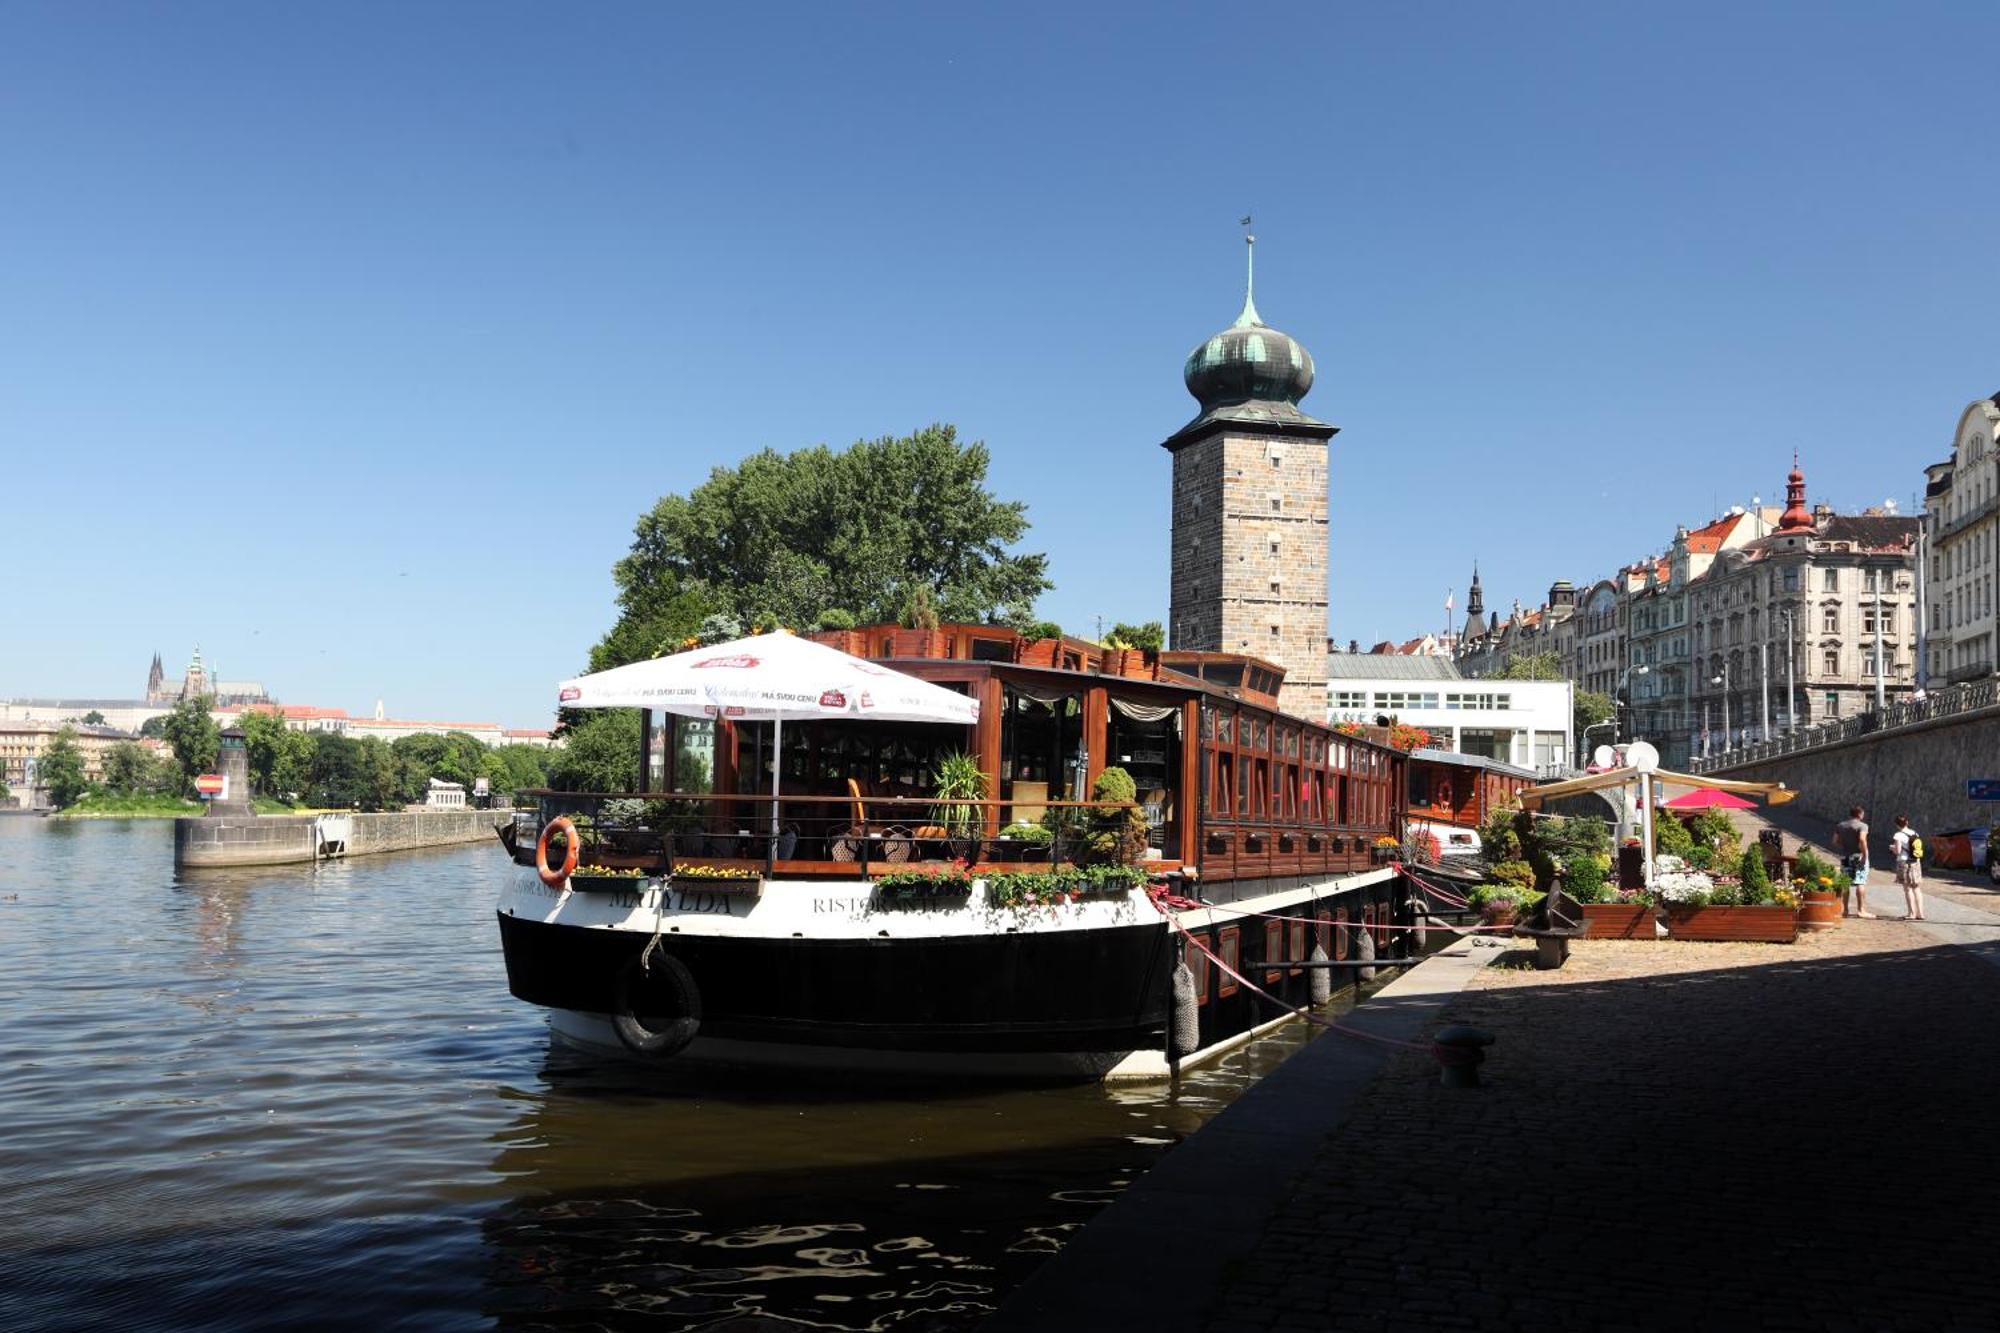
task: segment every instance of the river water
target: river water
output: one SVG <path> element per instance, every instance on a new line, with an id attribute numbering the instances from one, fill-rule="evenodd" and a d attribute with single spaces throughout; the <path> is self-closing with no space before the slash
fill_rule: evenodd
<path id="1" fill-rule="evenodd" d="M 967 1329 L 1121 1188 L 1305 1040 L 1297 1023 L 1172 1088 L 857 1086 L 649 1069 L 580 1055 L 552 1041 L 541 1013 L 507 994 L 492 904 L 514 867 L 496 844 L 363 858 L 321 866 L 175 872 L 168 822 L 0 819 L 0 1256 L 0 1323 L 11 1328 L 569 1328 Z"/>

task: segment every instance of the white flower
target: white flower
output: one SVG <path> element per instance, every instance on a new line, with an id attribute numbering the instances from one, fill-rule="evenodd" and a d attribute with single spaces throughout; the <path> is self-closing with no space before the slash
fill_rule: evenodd
<path id="1" fill-rule="evenodd" d="M 1678 871 L 1670 873 L 1655 875 L 1654 890 L 1662 900 L 1667 902 L 1684 903 L 1711 892 L 1715 882 L 1707 875 L 1697 871 Z"/>

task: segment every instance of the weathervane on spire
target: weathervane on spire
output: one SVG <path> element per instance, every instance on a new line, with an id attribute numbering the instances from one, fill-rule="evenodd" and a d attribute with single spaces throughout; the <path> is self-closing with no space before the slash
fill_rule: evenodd
<path id="1" fill-rule="evenodd" d="M 1254 305 L 1254 252 L 1255 236 L 1250 230 L 1252 223 L 1252 216 L 1247 214 L 1241 218 L 1239 223 L 1245 230 L 1246 254 L 1246 297 L 1243 310 L 1236 322 L 1237 327 L 1262 324 L 1262 320 Z"/>

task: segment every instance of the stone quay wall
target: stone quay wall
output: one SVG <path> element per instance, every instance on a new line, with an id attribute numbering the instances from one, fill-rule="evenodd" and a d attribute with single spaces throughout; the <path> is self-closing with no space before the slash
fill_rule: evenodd
<path id="1" fill-rule="evenodd" d="M 1966 778 L 2000 778 L 2000 705 L 1853 737 L 1806 750 L 1727 767 L 1711 766 L 1705 772 L 1732 779 L 1781 782 L 1801 793 L 1790 808 L 1833 824 L 1846 817 L 1850 805 L 1862 804 L 1877 835 L 1885 838 L 1897 813 L 1907 814 L 1927 838 L 1943 832 L 1987 825 L 1995 821 L 1996 805 L 1965 799 Z"/>
<path id="2" fill-rule="evenodd" d="M 174 856 L 177 867 L 206 867 L 306 863 L 316 859 L 315 815 L 247 817 L 188 817 L 175 820 Z M 351 856 L 493 840 L 496 829 L 511 820 L 512 810 L 459 809 L 414 811 L 351 815 L 351 835 L 345 855 Z"/>

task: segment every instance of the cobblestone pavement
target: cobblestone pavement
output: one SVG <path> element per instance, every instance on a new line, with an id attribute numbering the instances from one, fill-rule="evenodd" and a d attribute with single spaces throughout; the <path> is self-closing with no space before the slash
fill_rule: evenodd
<path id="1" fill-rule="evenodd" d="M 1481 1090 L 1444 1090 L 1427 1055 L 1399 1054 L 1306 1166 L 1250 1259 L 1235 1266 L 1209 1309 L 1211 1333 L 1318 1328 L 1760 1328 L 1824 1330 L 1993 1328 L 2000 1319 L 2000 1235 L 1986 1122 L 2000 1102 L 1990 1020 L 2000 999 L 2000 970 L 1899 921 L 1854 921 L 1788 945 L 1581 941 L 1561 972 L 1489 967 L 1449 1011 L 1497 1035 Z"/>

